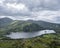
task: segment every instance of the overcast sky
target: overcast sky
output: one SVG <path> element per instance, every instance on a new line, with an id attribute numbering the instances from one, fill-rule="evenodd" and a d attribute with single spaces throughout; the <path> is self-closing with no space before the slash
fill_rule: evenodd
<path id="1" fill-rule="evenodd" d="M 17 19 L 20 20 L 29 20 L 27 19 L 39 20 L 48 21 L 49 22 L 60 23 L 60 0 L 0 0 L 0 18 L 7 17 L 11 18 L 15 20 Z"/>

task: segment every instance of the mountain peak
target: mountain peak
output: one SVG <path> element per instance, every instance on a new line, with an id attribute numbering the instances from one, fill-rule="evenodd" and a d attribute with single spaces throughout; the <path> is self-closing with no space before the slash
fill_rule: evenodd
<path id="1" fill-rule="evenodd" d="M 5 17 L 4 18 L 0 18 L 0 20 L 2 19 L 6 20 L 4 19 L 8 19 L 13 20 L 11 18 Z"/>

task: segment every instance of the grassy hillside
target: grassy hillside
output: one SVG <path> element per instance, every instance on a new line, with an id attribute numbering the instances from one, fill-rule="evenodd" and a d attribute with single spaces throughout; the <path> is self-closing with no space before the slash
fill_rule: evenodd
<path id="1" fill-rule="evenodd" d="M 60 35 L 58 34 L 45 34 L 47 35 L 43 35 L 38 37 L 27 39 L 14 40 L 4 40 L 6 39 L 0 40 L 0 48 L 60 48 Z"/>
<path id="2" fill-rule="evenodd" d="M 5 27 L 0 28 L 0 33 L 4 33 L 3 34 L 5 33 L 16 32 L 33 32 L 45 29 L 43 27 L 35 23 L 24 21 L 14 21 L 10 23 L 10 24 Z"/>
<path id="3" fill-rule="evenodd" d="M 60 24 L 52 23 L 47 22 L 43 21 L 37 21 L 31 20 L 23 21 L 17 20 L 13 20 L 9 18 L 4 18 L 0 19 L 0 32 L 19 32 L 24 31 L 28 32 L 37 31 L 45 29 L 50 29 L 55 30 L 55 31 L 60 33 Z"/>
<path id="4" fill-rule="evenodd" d="M 51 23 L 42 21 L 31 21 L 33 20 L 24 21 L 12 20 L 8 19 L 6 20 L 5 18 L 4 20 L 0 20 L 0 25 L 1 23 L 0 28 L 0 48 L 60 48 L 60 24 Z M 56 31 L 56 34 L 47 34 L 33 38 L 24 39 L 14 40 L 7 38 L 4 36 L 1 35 L 9 34 L 11 32 L 22 32 L 20 31 L 29 32 L 33 32 L 41 30 L 45 30 L 43 29 L 52 29 Z M 3 22 L 2 23 L 2 21 L 3 21 Z M 1 27 L 1 25 L 2 25 L 2 26 Z"/>
<path id="5" fill-rule="evenodd" d="M 42 27 L 37 24 L 29 22 L 21 21 L 15 21 L 15 22 L 10 24 L 8 27 L 9 32 L 18 32 L 22 31 L 27 32 L 31 32 L 38 31 L 43 29 L 43 27 Z"/>

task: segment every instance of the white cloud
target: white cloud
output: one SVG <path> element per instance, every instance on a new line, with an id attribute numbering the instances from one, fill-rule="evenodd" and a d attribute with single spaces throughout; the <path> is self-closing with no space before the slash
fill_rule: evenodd
<path id="1" fill-rule="evenodd" d="M 5 18 L 6 17 L 10 18 L 14 20 L 16 20 L 15 17 L 9 16 L 0 16 L 0 18 Z"/>
<path id="2" fill-rule="evenodd" d="M 14 4 L 8 3 L 6 4 L 9 9 L 15 9 L 20 11 L 21 10 L 25 10 L 23 9 L 27 7 L 25 5 L 21 3 L 20 4 L 12 3 Z"/>
<path id="3" fill-rule="evenodd" d="M 24 15 L 30 15 L 30 11 L 28 7 L 24 4 L 23 3 L 19 3 L 13 2 L 15 3 L 11 3 L 7 2 L 9 3 L 5 3 L 2 1 L 0 1 L 0 15 L 5 16 L 5 15 L 8 16 L 13 16 L 17 15 L 15 16 Z"/>
<path id="4" fill-rule="evenodd" d="M 44 11 L 34 12 L 33 11 L 31 18 L 33 15 L 34 20 L 41 20 L 51 22 L 55 22 L 56 24 L 57 20 L 56 21 L 57 17 L 60 17 L 60 11 L 54 11 L 46 10 L 42 10 Z M 59 20 L 59 22 L 60 22 L 60 21 Z"/>
<path id="5" fill-rule="evenodd" d="M 10 18 L 14 20 L 26 20 L 33 19 L 27 16 L 13 16 L 15 17 L 11 16 L 0 16 L 0 18 L 5 18 L 6 17 Z"/>
<path id="6" fill-rule="evenodd" d="M 0 3 L 4 3 L 2 2 L 6 0 L 0 0 Z"/>
<path id="7" fill-rule="evenodd" d="M 3 6 L 3 2 L 6 0 L 0 0 L 0 6 Z"/>
<path id="8" fill-rule="evenodd" d="M 14 13 L 19 13 L 17 12 L 22 13 L 24 13 L 29 11 L 28 8 L 27 6 L 26 8 L 26 5 L 21 3 L 17 4 L 18 3 L 14 3 L 10 4 L 12 3 L 7 3 L 6 5 L 7 9 L 13 12 Z"/>
<path id="9" fill-rule="evenodd" d="M 48 10 L 45 10 L 37 12 L 32 12 L 32 15 L 30 16 L 6 16 L 15 20 L 28 20 L 29 19 L 34 20 L 38 21 L 36 20 L 41 20 L 54 23 L 60 23 L 60 11 L 52 11 Z M 0 18 L 1 18 L 1 17 L 0 16 Z"/>

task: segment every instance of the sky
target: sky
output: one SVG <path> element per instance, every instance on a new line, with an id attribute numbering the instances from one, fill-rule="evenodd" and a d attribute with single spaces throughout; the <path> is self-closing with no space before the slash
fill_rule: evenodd
<path id="1" fill-rule="evenodd" d="M 60 23 L 60 0 L 0 0 L 0 18 L 8 17 L 13 19 L 16 20 L 29 20 L 27 19 L 36 20 L 41 20 L 50 22 L 55 23 Z"/>

